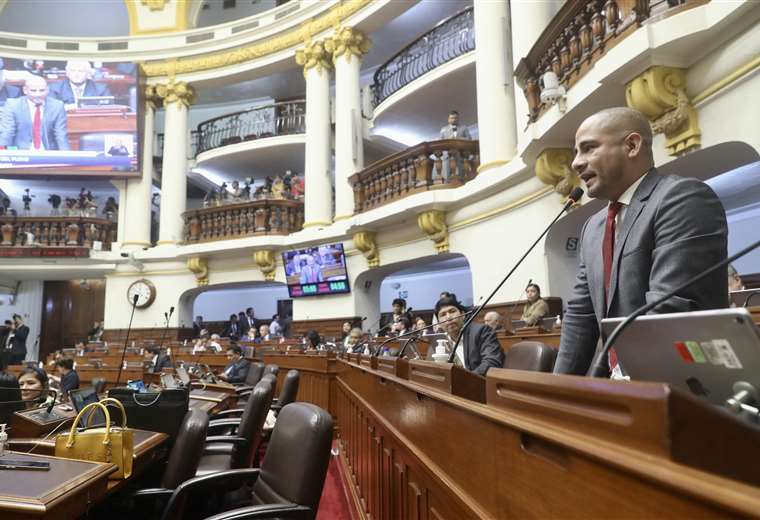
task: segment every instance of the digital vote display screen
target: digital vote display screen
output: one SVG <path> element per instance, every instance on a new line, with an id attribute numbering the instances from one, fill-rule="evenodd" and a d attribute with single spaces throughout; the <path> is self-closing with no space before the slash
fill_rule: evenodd
<path id="1" fill-rule="evenodd" d="M 287 251 L 282 254 L 290 298 L 324 295 L 350 292 L 342 243 L 338 243 L 297 250 Z"/>
<path id="2" fill-rule="evenodd" d="M 140 175 L 140 149 L 138 135 L 139 77 L 137 64 L 130 62 L 103 62 L 80 59 L 66 61 L 32 58 L 0 58 L 0 175 L 70 175 L 123 176 Z"/>

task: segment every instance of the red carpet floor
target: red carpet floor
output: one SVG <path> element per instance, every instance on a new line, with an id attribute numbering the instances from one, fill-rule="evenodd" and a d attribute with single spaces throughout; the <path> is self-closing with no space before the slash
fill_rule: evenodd
<path id="1" fill-rule="evenodd" d="M 331 456 L 321 498 L 317 516 L 317 520 L 354 520 L 355 518 L 353 507 L 349 501 L 348 490 L 343 479 L 343 475 L 339 467 L 340 463 L 337 456 Z"/>

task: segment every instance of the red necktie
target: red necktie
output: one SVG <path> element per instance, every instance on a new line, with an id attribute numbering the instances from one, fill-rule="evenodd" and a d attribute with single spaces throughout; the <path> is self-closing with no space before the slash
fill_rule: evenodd
<path id="1" fill-rule="evenodd" d="M 609 302 L 609 291 L 615 242 L 616 218 L 622 206 L 621 202 L 613 202 L 608 207 L 608 211 L 603 242 L 603 255 L 604 277 L 605 299 L 605 316 L 607 305 Z M 615 350 L 610 348 L 609 357 L 609 364 L 611 369 L 617 365 L 617 360 Z"/>
<path id="2" fill-rule="evenodd" d="M 33 125 L 33 143 L 35 149 L 39 149 L 41 145 L 41 117 L 40 106 L 36 104 Z"/>

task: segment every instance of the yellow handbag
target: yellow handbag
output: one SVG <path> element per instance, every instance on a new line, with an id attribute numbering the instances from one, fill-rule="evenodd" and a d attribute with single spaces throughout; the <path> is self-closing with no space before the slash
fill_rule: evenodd
<path id="1" fill-rule="evenodd" d="M 109 475 L 109 479 L 121 479 L 131 477 L 134 450 L 133 431 L 127 428 L 126 421 L 126 414 L 121 403 L 113 399 L 105 399 L 100 402 L 87 405 L 78 414 L 68 434 L 60 434 L 56 437 L 55 456 L 65 458 L 98 462 L 113 463 L 119 468 Z M 105 418 L 105 427 L 92 428 L 77 432 L 77 426 L 86 413 L 100 408 Z M 110 413 L 104 403 L 115 401 L 121 409 L 123 419 L 121 428 L 117 426 L 111 427 Z M 88 423 L 92 421 L 93 412 L 88 419 Z"/>

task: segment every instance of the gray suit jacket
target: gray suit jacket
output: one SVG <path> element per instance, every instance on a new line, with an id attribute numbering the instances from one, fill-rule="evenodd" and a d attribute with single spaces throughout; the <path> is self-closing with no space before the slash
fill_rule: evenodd
<path id="1" fill-rule="evenodd" d="M 456 138 L 461 139 L 471 139 L 471 136 L 466 126 L 459 125 L 455 132 L 452 126 L 448 124 L 440 129 L 440 139 L 452 139 Z"/>
<path id="2" fill-rule="evenodd" d="M 710 187 L 698 180 L 672 176 L 661 176 L 653 169 L 645 177 L 634 194 L 615 243 L 608 301 L 605 308 L 602 248 L 607 212 L 607 206 L 587 221 L 582 231 L 579 269 L 573 291 L 562 324 L 561 344 L 554 372 L 584 375 L 590 367 L 600 336 L 600 323 L 603 318 L 625 316 L 647 303 L 655 300 L 697 274 L 727 257 L 727 226 L 724 208 Z M 719 270 L 669 299 L 651 312 L 656 313 L 682 312 L 727 307 L 727 276 Z"/>
<path id="3" fill-rule="evenodd" d="M 33 122 L 29 110 L 26 95 L 13 99 L 8 99 L 2 110 L 2 117 L 0 121 L 0 146 L 15 146 L 21 149 L 33 149 Z M 49 97 L 45 101 L 43 110 L 41 136 L 42 142 L 46 150 L 70 150 L 67 134 L 66 115 L 63 102 Z"/>
<path id="4" fill-rule="evenodd" d="M 464 348 L 464 354 L 465 364 L 467 369 L 480 375 L 485 376 L 490 367 L 503 368 L 504 354 L 495 334 L 491 328 L 485 325 L 472 323 L 465 333 L 460 348 Z"/>

